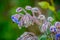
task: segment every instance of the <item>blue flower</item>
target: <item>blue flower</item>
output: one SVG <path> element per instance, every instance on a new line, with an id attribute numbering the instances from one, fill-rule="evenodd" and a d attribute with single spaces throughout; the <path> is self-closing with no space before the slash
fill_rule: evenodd
<path id="1" fill-rule="evenodd" d="M 11 16 L 12 21 L 18 24 L 19 22 L 17 18 L 13 16 Z"/>

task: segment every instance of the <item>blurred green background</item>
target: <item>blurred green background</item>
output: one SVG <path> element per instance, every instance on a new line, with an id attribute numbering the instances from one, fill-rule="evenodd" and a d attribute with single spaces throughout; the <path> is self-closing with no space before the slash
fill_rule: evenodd
<path id="1" fill-rule="evenodd" d="M 48 0 L 0 0 L 0 40 L 15 40 L 25 31 L 27 30 L 24 28 L 20 29 L 22 30 L 19 29 L 17 24 L 13 23 L 11 19 L 11 15 L 16 14 L 16 12 L 15 11 L 17 7 L 23 7 L 23 8 L 27 5 L 33 6 L 31 7 L 37 6 L 36 3 L 40 1 L 50 1 Z M 58 0 L 54 0 L 54 5 L 55 3 L 56 10 L 58 13 L 59 14 L 60 14 L 60 10 L 59 12 L 60 8 L 59 10 L 60 6 L 60 2 L 59 4 L 60 1 Z"/>

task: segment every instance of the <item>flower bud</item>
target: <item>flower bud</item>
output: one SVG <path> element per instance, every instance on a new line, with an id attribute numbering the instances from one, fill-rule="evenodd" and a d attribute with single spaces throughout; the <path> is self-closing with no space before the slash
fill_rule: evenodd
<path id="1" fill-rule="evenodd" d="M 52 17 L 48 17 L 47 20 L 51 22 L 54 20 Z"/>
<path id="2" fill-rule="evenodd" d="M 36 7 L 35 7 L 33 8 L 32 9 L 33 12 L 38 12 L 40 10 Z"/>
<path id="3" fill-rule="evenodd" d="M 20 8 L 19 6 L 16 10 L 16 12 L 21 12 L 22 10 L 21 6 Z"/>
<path id="4" fill-rule="evenodd" d="M 32 25 L 33 21 L 32 23 L 33 20 L 31 15 L 29 14 L 27 14 L 23 16 L 20 21 L 21 23 L 17 25 L 23 24 L 21 25 L 25 26 L 26 28 L 31 25 Z"/>
<path id="5" fill-rule="evenodd" d="M 31 10 L 33 8 L 30 6 L 26 6 L 25 9 L 27 10 Z"/>
<path id="6" fill-rule="evenodd" d="M 55 25 L 57 28 L 60 28 L 60 22 L 56 22 Z"/>
<path id="7" fill-rule="evenodd" d="M 48 27 L 49 29 L 50 23 L 49 22 L 45 22 L 42 26 L 41 28 L 41 32 L 43 32 L 47 31 Z"/>
<path id="8" fill-rule="evenodd" d="M 45 16 L 43 15 L 39 15 L 38 18 L 40 20 L 45 20 Z"/>

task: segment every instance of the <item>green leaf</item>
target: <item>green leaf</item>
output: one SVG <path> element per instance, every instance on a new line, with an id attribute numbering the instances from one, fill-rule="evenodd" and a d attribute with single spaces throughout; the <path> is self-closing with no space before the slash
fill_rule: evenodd
<path id="1" fill-rule="evenodd" d="M 55 11 L 55 7 L 53 6 L 49 6 L 49 10 L 50 10 L 54 12 Z"/>
<path id="2" fill-rule="evenodd" d="M 41 1 L 43 2 L 39 2 L 38 4 L 41 8 L 46 9 L 49 7 L 49 3 L 45 1 Z"/>

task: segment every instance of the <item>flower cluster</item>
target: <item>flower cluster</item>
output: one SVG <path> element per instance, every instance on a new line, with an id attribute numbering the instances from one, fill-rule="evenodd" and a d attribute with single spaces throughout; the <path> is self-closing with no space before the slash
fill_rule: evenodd
<path id="1" fill-rule="evenodd" d="M 55 36 L 55 40 L 60 40 L 59 37 L 60 39 L 60 22 L 56 22 L 54 25 L 54 26 L 51 27 L 51 32 L 56 32 Z"/>
<path id="2" fill-rule="evenodd" d="M 48 17 L 46 20 L 46 17 L 42 14 L 41 13 L 39 9 L 40 8 L 34 7 L 33 8 L 30 6 L 26 6 L 25 9 L 21 7 L 18 7 L 16 10 L 16 12 L 19 14 L 15 14 L 11 16 L 12 21 L 18 24 L 19 28 L 23 27 L 23 26 L 27 28 L 31 25 L 37 24 L 38 25 L 41 32 L 44 33 L 47 31 L 48 28 L 51 32 L 58 32 L 56 33 L 60 35 L 60 22 L 57 22 L 53 25 L 50 23 L 55 20 L 51 17 Z M 37 38 L 33 33 L 29 32 L 25 32 L 25 33 L 21 35 L 22 36 L 17 39 L 18 40 L 39 40 Z M 31 15 L 25 10 L 30 10 L 32 13 L 32 15 Z M 22 11 L 26 14 L 24 15 L 25 14 L 20 14 L 21 12 Z M 37 15 L 38 16 L 35 15 L 36 13 Z M 56 35 L 56 36 L 60 37 L 57 35 Z M 57 37 L 56 38 L 57 40 Z"/>
<path id="3" fill-rule="evenodd" d="M 60 33 L 58 29 L 60 29 L 60 22 L 56 22 L 53 26 L 50 27 L 50 31 L 53 32 L 55 32 Z"/>
<path id="4" fill-rule="evenodd" d="M 25 26 L 27 28 L 28 26 L 33 25 L 35 22 L 37 25 L 40 25 L 40 23 L 39 20 L 44 20 L 45 19 L 45 16 L 44 15 L 41 15 L 41 13 L 40 10 L 36 7 L 33 8 L 31 6 L 26 6 L 24 10 L 22 7 L 19 7 L 16 9 L 16 12 L 18 12 L 18 14 L 15 14 L 11 16 L 12 20 L 14 22 L 18 24 L 19 27 Z M 31 10 L 32 11 L 32 15 L 30 15 L 26 10 Z M 25 12 L 25 15 L 24 14 L 20 14 L 21 11 Z M 35 16 L 35 13 L 37 13 L 38 14 L 38 17 L 37 16 Z M 33 16 L 32 16 L 33 15 Z"/>
<path id="5" fill-rule="evenodd" d="M 36 34 L 29 32 L 25 32 L 16 40 L 38 40 L 37 36 L 34 35 Z"/>

